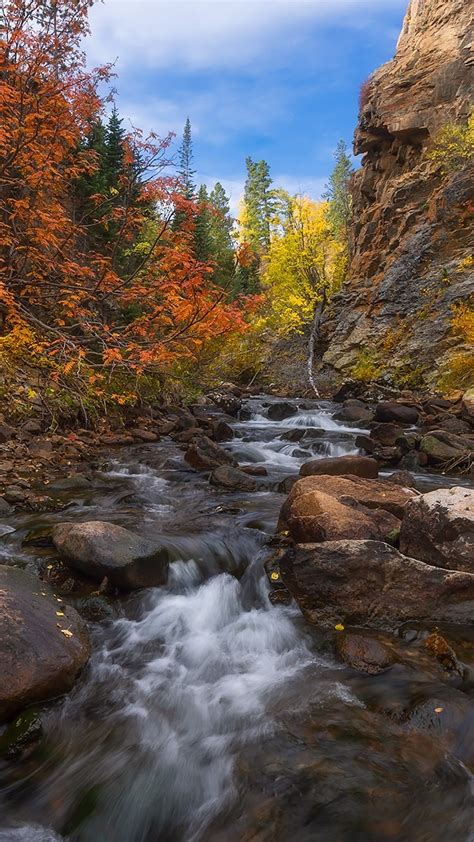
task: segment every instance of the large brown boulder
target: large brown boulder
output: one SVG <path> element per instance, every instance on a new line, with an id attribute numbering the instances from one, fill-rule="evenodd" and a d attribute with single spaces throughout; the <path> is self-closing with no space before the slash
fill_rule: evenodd
<path id="1" fill-rule="evenodd" d="M 392 531 L 398 528 L 406 503 L 416 495 L 415 491 L 378 480 L 361 478 L 353 476 L 341 477 L 322 475 L 300 479 L 294 485 L 281 510 L 278 525 L 278 531 L 289 531 L 295 541 L 311 541 L 334 540 L 341 538 L 371 538 L 387 539 Z"/>
<path id="2" fill-rule="evenodd" d="M 270 405 L 267 411 L 268 418 L 275 421 L 280 421 L 297 414 L 297 409 L 295 405 L 286 401 L 279 401 Z"/>
<path id="3" fill-rule="evenodd" d="M 6 720 L 30 704 L 54 697 L 69 690 L 89 657 L 90 647 L 86 626 L 76 611 L 53 596 L 48 587 L 35 576 L 18 568 L 0 565 L 0 721 Z"/>
<path id="4" fill-rule="evenodd" d="M 474 490 L 462 487 L 436 489 L 411 501 L 406 506 L 400 534 L 400 547 L 402 552 L 435 566 L 474 573 Z"/>
<path id="5" fill-rule="evenodd" d="M 386 543 L 367 540 L 343 540 L 323 543 L 302 544 L 288 550 L 280 561 L 280 571 L 283 582 L 297 602 L 309 621 L 325 627 L 333 627 L 338 624 L 394 629 L 406 621 L 427 619 L 441 621 L 474 623 L 474 575 L 441 569 L 405 556 Z"/>
<path id="6" fill-rule="evenodd" d="M 236 462 L 230 454 L 206 436 L 201 436 L 190 444 L 184 456 L 185 460 L 194 470 L 211 471 L 221 465 L 232 465 L 237 466 Z"/>
<path id="7" fill-rule="evenodd" d="M 405 404 L 394 402 L 382 402 L 377 404 L 375 412 L 375 420 L 382 422 L 392 422 L 411 425 L 416 424 L 419 416 L 416 408 L 412 406 L 407 406 Z"/>
<path id="8" fill-rule="evenodd" d="M 68 565 L 88 576 L 102 581 L 106 576 L 111 585 L 121 589 L 130 590 L 163 585 L 167 581 L 169 557 L 166 549 L 149 541 L 118 525 L 99 521 L 91 521 L 83 523 L 62 523 L 55 526 L 52 531 L 53 544 Z"/>
<path id="9" fill-rule="evenodd" d="M 369 457 L 354 455 L 348 455 L 337 457 L 311 460 L 303 464 L 300 469 L 300 476 L 304 477 L 323 474 L 328 475 L 341 476 L 349 474 L 355 476 L 367 478 L 378 478 L 378 464 L 376 460 Z"/>

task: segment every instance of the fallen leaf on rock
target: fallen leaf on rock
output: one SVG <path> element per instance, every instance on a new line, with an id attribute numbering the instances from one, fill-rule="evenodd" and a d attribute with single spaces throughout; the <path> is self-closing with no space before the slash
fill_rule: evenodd
<path id="1" fill-rule="evenodd" d="M 65 637 L 69 638 L 73 636 L 73 634 L 70 630 L 61 628 L 60 630 L 63 634 Z"/>
<path id="2" fill-rule="evenodd" d="M 335 630 L 338 631 L 344 631 L 345 628 L 343 624 L 339 623 L 335 625 Z"/>

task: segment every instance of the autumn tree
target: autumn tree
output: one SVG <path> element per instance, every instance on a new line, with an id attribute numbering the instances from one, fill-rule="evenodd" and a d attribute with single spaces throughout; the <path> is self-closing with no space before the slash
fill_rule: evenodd
<path id="1" fill-rule="evenodd" d="M 0 299 L 4 320 L 5 341 L 20 336 L 39 360 L 47 349 L 51 375 L 60 380 L 73 374 L 84 384 L 77 391 L 81 401 L 87 382 L 99 396 L 119 371 L 133 375 L 134 384 L 144 372 L 171 373 L 175 364 L 192 360 L 207 340 L 244 326 L 241 310 L 227 302 L 224 291 L 212 282 L 213 266 L 197 259 L 193 249 L 193 202 L 169 172 L 168 152 L 171 138 L 144 137 L 138 129 L 124 135 L 118 115 L 113 113 L 107 129 L 103 131 L 104 105 L 97 88 L 108 76 L 108 68 L 88 72 L 80 44 L 88 30 L 87 15 L 92 0 L 4 0 L 3 11 L 6 23 L 1 43 L 0 108 Z M 77 184 L 89 178 L 87 202 L 77 202 Z M 89 235 L 99 223 L 108 236 L 101 242 Z M 182 220 L 179 232 L 172 230 L 177 214 Z M 106 170 L 101 173 L 101 160 L 106 158 Z"/>
<path id="2" fill-rule="evenodd" d="M 306 197 L 299 196 L 291 197 L 287 195 L 288 214 L 286 218 L 281 220 L 281 232 L 273 238 L 267 255 L 262 284 L 268 298 L 269 306 L 267 324 L 279 334 L 286 335 L 304 331 L 307 325 L 311 324 L 308 348 L 308 376 L 313 389 L 317 392 L 313 375 L 314 354 L 322 314 L 332 294 L 341 285 L 344 266 L 344 248 L 334 237 L 329 217 L 329 206 L 327 202 L 315 202 Z"/>

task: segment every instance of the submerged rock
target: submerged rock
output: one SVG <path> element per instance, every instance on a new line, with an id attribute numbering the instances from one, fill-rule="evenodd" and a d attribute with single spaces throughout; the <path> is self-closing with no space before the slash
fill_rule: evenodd
<path id="1" fill-rule="evenodd" d="M 474 573 L 474 490 L 462 487 L 440 489 L 424 494 L 413 500 L 406 506 L 400 536 L 400 547 L 402 552 L 433 565 L 454 570 L 459 570 Z"/>
<path id="2" fill-rule="evenodd" d="M 299 475 L 303 477 L 322 474 L 327 475 L 341 476 L 349 474 L 355 476 L 370 478 L 378 478 L 378 464 L 376 460 L 369 457 L 352 455 L 338 457 L 317 459 L 306 462 L 301 467 Z"/>
<path id="3" fill-rule="evenodd" d="M 18 568 L 0 565 L 0 635 L 2 643 L 0 649 L 0 720 L 6 720 L 33 702 L 42 701 L 68 691 L 73 685 L 76 677 L 88 659 L 90 648 L 88 633 L 84 623 L 75 610 L 54 597 L 46 585 L 31 574 Z"/>
<path id="4" fill-rule="evenodd" d="M 223 465 L 215 468 L 210 477 L 210 484 L 222 487 L 228 490 L 253 491 L 257 489 L 257 483 L 252 477 L 240 470 L 229 465 Z"/>
<path id="5" fill-rule="evenodd" d="M 336 650 L 341 660 L 349 666 L 358 671 L 371 675 L 379 674 L 390 668 L 397 661 L 397 654 L 393 645 L 390 641 L 379 634 L 370 632 L 366 630 L 351 629 L 338 632 L 336 638 Z"/>
<path id="6" fill-rule="evenodd" d="M 97 520 L 83 523 L 64 523 L 56 525 L 52 531 L 53 544 L 69 566 L 95 579 L 102 580 L 106 577 L 112 586 L 126 590 L 164 585 L 167 581 L 169 557 L 166 549 L 149 541 L 122 527 Z"/>
<path id="7" fill-rule="evenodd" d="M 474 575 L 441 569 L 405 556 L 386 543 L 367 540 L 344 540 L 315 544 L 303 544 L 288 550 L 280 561 L 280 571 L 284 583 L 310 622 L 326 627 L 333 627 L 337 624 L 351 624 L 393 630 L 405 622 L 415 619 L 425 619 L 472 623 L 474 615 Z"/>

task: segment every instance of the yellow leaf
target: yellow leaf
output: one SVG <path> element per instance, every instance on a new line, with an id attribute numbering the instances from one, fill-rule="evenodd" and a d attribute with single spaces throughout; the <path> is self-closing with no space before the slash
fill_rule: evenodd
<path id="1" fill-rule="evenodd" d="M 64 612 L 60 611 L 57 611 L 56 614 L 56 616 L 60 617 L 64 617 L 65 616 Z"/>
<path id="2" fill-rule="evenodd" d="M 73 634 L 70 630 L 61 628 L 60 630 L 63 634 L 65 637 L 69 638 L 73 636 Z"/>
<path id="3" fill-rule="evenodd" d="M 338 631 L 344 631 L 345 628 L 343 624 L 339 623 L 335 625 L 335 630 Z"/>
<path id="4" fill-rule="evenodd" d="M 272 572 L 271 575 L 271 580 L 274 581 L 278 581 L 280 577 L 279 576 L 278 572 Z"/>
<path id="5" fill-rule="evenodd" d="M 436 707 L 434 710 L 434 712 L 438 714 L 442 712 L 443 712 L 443 707 Z"/>

